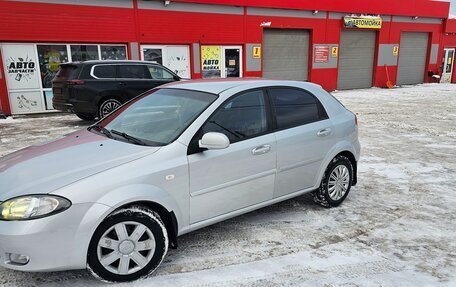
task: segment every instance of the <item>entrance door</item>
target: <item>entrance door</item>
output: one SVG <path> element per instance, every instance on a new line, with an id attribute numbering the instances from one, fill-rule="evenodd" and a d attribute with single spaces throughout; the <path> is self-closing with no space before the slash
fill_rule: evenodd
<path id="1" fill-rule="evenodd" d="M 202 71 L 202 78 L 208 79 L 211 78 L 219 78 L 242 77 L 242 46 L 223 46 L 209 45 L 205 45 L 201 47 Z"/>
<path id="2" fill-rule="evenodd" d="M 238 77 L 242 77 L 241 56 L 242 55 L 241 51 L 242 47 L 228 47 L 224 46 L 223 49 L 222 55 L 223 61 L 222 66 L 222 75 L 221 73 L 222 78 Z"/>
<path id="3" fill-rule="evenodd" d="M 441 83 L 451 83 L 453 74 L 454 66 L 455 49 L 451 49 L 445 49 L 444 52 L 443 67 L 442 74 Z"/>

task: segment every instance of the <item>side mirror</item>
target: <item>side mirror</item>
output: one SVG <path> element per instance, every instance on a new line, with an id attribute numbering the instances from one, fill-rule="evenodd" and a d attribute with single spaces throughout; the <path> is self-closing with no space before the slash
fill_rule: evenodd
<path id="1" fill-rule="evenodd" d="M 214 132 L 211 132 L 204 134 L 202 138 L 199 142 L 199 147 L 201 148 L 205 148 L 210 150 L 215 149 L 225 149 L 229 147 L 230 143 L 230 142 L 227 136 L 221 133 Z"/>
<path id="2" fill-rule="evenodd" d="M 180 81 L 181 79 L 182 78 L 177 75 L 174 75 L 173 78 L 175 81 Z"/>

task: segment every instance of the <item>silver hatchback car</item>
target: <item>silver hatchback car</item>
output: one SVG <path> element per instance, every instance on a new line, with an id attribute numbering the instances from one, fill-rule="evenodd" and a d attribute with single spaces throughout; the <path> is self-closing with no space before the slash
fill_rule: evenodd
<path id="1" fill-rule="evenodd" d="M 132 100 L 89 128 L 44 145 L 29 147 L 0 159 L 0 266 L 21 271 L 50 271 L 88 268 L 97 278 L 112 282 L 132 281 L 148 275 L 160 265 L 169 247 L 176 248 L 178 236 L 232 217 L 312 191 L 316 202 L 326 207 L 337 206 L 342 203 L 357 180 L 357 163 L 360 153 L 356 116 L 320 87 L 311 83 L 254 79 L 245 80 L 187 81 L 162 86 Z"/>

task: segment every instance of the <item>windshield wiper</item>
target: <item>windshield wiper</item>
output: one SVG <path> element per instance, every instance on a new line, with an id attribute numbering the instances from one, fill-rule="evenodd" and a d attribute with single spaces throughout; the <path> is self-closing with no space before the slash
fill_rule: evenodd
<path id="1" fill-rule="evenodd" d="M 107 129 L 99 124 L 95 125 L 93 125 L 88 127 L 87 130 L 89 131 L 93 129 L 95 129 L 99 132 L 103 134 L 109 138 L 112 138 L 111 132 Z"/>
<path id="2" fill-rule="evenodd" d="M 140 145 L 148 145 L 145 142 L 140 139 L 139 139 L 124 132 L 120 132 L 112 129 L 110 133 L 120 136 L 124 138 L 133 143 Z"/>

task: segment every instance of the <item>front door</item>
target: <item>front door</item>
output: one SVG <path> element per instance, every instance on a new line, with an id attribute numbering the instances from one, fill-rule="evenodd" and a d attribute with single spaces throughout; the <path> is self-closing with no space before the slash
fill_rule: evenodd
<path id="1" fill-rule="evenodd" d="M 221 150 L 192 151 L 188 157 L 190 177 L 190 223 L 196 223 L 272 199 L 273 195 L 276 169 L 276 146 L 274 134 L 269 133 L 270 127 L 266 113 L 266 102 L 263 90 L 254 90 L 242 94 L 228 101 L 212 116 L 195 136 L 190 145 L 190 150 L 195 150 L 191 147 L 196 144 L 206 132 L 217 132 L 225 134 L 229 139 L 231 144 L 228 148 Z"/>
<path id="2" fill-rule="evenodd" d="M 442 73 L 441 83 L 451 83 L 452 81 L 454 66 L 455 49 L 451 49 L 445 49 L 444 52 L 443 66 Z"/>

